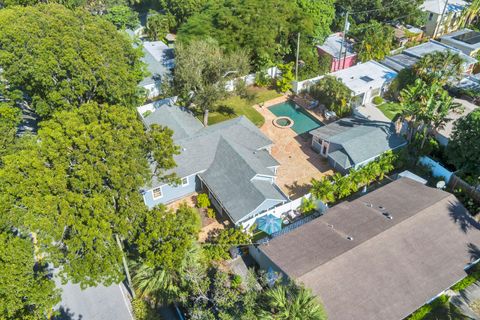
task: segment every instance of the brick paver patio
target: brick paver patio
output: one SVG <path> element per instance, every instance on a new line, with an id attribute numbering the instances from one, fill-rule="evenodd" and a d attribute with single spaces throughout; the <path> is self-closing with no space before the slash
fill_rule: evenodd
<path id="1" fill-rule="evenodd" d="M 265 117 L 265 124 L 260 128 L 262 132 L 268 136 L 274 143 L 272 150 L 272 155 L 280 164 L 277 175 L 277 183 L 280 188 L 293 199 L 299 198 L 310 190 L 310 182 L 312 178 L 318 179 L 325 175 L 331 175 L 333 173 L 326 160 L 316 153 L 310 147 L 311 141 L 299 136 L 291 128 L 279 128 L 273 125 L 273 120 L 277 117 L 267 109 L 270 106 L 285 101 L 289 97 L 283 96 L 278 98 L 268 101 L 261 107 L 257 105 L 253 107 Z"/>

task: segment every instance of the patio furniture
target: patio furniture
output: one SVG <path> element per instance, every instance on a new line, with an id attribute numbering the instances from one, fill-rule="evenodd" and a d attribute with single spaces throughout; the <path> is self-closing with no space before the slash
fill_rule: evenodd
<path id="1" fill-rule="evenodd" d="M 262 231 L 270 235 L 281 230 L 282 228 L 282 219 L 278 218 L 271 214 L 269 214 L 256 219 L 257 229 Z"/>

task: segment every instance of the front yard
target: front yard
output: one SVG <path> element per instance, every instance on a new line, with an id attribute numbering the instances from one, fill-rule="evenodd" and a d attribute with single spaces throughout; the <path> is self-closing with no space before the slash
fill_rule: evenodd
<path id="1" fill-rule="evenodd" d="M 249 97 L 249 99 L 235 95 L 221 101 L 217 105 L 217 110 L 209 113 L 209 125 L 211 125 L 243 115 L 253 122 L 256 126 L 261 127 L 265 121 L 264 117 L 252 106 L 281 96 L 282 95 L 274 90 L 265 88 L 255 87 L 249 87 L 247 90 Z M 198 119 L 203 120 L 202 115 L 200 115 Z"/>

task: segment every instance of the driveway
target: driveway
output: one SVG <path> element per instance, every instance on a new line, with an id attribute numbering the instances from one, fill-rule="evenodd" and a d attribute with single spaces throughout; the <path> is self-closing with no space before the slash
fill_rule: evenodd
<path id="1" fill-rule="evenodd" d="M 273 125 L 273 120 L 277 117 L 267 109 L 268 107 L 287 100 L 287 97 L 283 96 L 266 102 L 263 107 L 255 106 L 253 107 L 265 117 L 265 124 L 260 128 L 263 133 L 273 141 L 272 155 L 280 164 L 277 174 L 276 183 L 282 190 L 286 194 L 292 199 L 298 198 L 309 192 L 311 186 L 310 182 L 312 178 L 319 179 L 323 176 L 334 174 L 326 161 L 310 147 L 312 139 L 299 136 L 291 128 L 279 128 Z"/>

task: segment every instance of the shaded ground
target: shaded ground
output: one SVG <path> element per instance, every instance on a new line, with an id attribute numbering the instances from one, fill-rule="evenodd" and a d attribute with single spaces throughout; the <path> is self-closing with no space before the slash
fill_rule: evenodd
<path id="1" fill-rule="evenodd" d="M 279 128 L 273 125 L 273 120 L 277 117 L 267 109 L 268 107 L 282 102 L 288 99 L 285 95 L 266 102 L 263 107 L 256 105 L 254 107 L 265 119 L 265 124 L 259 129 L 273 141 L 272 155 L 280 164 L 277 174 L 277 184 L 282 190 L 293 199 L 298 198 L 307 193 L 311 187 L 310 182 L 312 178 L 318 179 L 325 175 L 331 175 L 333 173 L 326 160 L 321 157 L 310 147 L 311 143 L 311 139 L 306 135 L 298 136 L 292 129 L 286 128 Z"/>
<path id="2" fill-rule="evenodd" d="M 396 120 L 397 117 L 402 113 L 403 109 L 400 105 L 401 104 L 388 102 L 375 107 L 379 109 L 390 121 Z"/>
<path id="3" fill-rule="evenodd" d="M 254 87 L 250 87 L 246 90 L 251 99 L 243 98 L 237 95 L 228 98 L 219 102 L 217 111 L 210 112 L 209 117 L 209 125 L 210 125 L 240 116 L 244 115 L 256 125 L 260 127 L 265 122 L 264 118 L 256 109 L 252 107 L 253 105 L 267 101 L 280 96 L 276 91 L 265 88 Z M 202 114 L 198 117 L 202 121 Z"/>
<path id="4" fill-rule="evenodd" d="M 451 298 L 451 303 L 454 305 L 466 315 L 473 319 L 480 319 L 480 282 L 476 282 L 460 292 L 459 294 Z"/>

